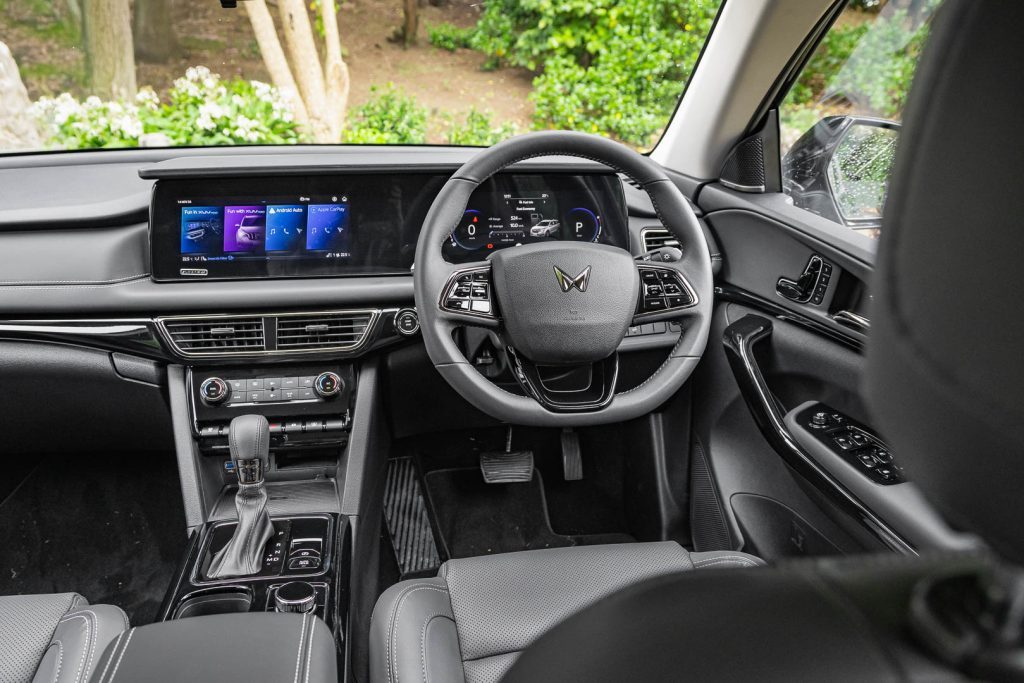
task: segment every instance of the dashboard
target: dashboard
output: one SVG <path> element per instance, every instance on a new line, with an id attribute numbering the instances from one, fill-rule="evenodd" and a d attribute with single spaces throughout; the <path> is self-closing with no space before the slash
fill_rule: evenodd
<path id="1" fill-rule="evenodd" d="M 155 184 L 151 208 L 150 233 L 152 276 L 155 281 L 330 277 L 407 274 L 412 266 L 419 230 L 434 198 L 450 175 L 446 173 L 348 173 L 211 179 L 205 178 L 163 179 Z M 502 173 L 486 181 L 474 192 L 458 225 L 439 248 L 450 263 L 480 262 L 494 251 L 542 241 L 567 240 L 603 243 L 628 248 L 627 212 L 621 182 L 613 173 Z"/>

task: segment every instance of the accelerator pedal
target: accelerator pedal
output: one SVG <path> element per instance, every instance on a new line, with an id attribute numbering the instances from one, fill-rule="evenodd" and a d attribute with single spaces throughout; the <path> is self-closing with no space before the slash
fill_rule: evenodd
<path id="1" fill-rule="evenodd" d="M 518 483 L 529 482 L 533 480 L 534 458 L 532 450 L 512 451 L 512 430 L 510 426 L 507 432 L 505 452 L 484 452 L 480 454 L 480 467 L 485 482 L 489 484 Z"/>
<path id="2" fill-rule="evenodd" d="M 384 501 L 384 514 L 389 534 L 402 578 L 412 575 L 434 573 L 441 564 L 421 486 L 411 456 L 390 460 L 388 467 Z"/>
<path id="3" fill-rule="evenodd" d="M 575 481 L 583 479 L 583 473 L 581 449 L 578 433 L 569 427 L 562 430 L 561 437 L 563 472 L 565 481 Z"/>

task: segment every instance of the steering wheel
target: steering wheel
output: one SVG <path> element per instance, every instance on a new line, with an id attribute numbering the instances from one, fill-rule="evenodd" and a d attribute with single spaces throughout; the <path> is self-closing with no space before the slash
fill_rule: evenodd
<path id="1" fill-rule="evenodd" d="M 414 275 L 415 299 L 426 349 L 434 366 L 450 385 L 469 402 L 495 418 L 510 423 L 541 426 L 581 426 L 625 421 L 650 412 L 679 390 L 695 368 L 705 348 L 711 323 L 713 282 L 710 253 L 698 221 L 684 197 L 656 163 L 622 145 L 599 137 L 573 132 L 538 132 L 511 138 L 480 152 L 449 179 L 433 202 L 417 242 Z M 496 251 L 482 264 L 451 264 L 443 257 L 441 246 L 461 220 L 472 192 L 489 177 L 520 161 L 541 156 L 574 156 L 596 161 L 632 178 L 647 192 L 663 225 L 679 240 L 684 256 L 677 262 L 636 262 L 628 251 L 607 245 L 564 241 L 544 242 Z M 645 382 L 617 394 L 618 348 L 631 325 L 664 320 L 678 320 L 683 331 L 665 362 Z M 484 377 L 459 350 L 452 333 L 460 326 L 486 327 L 497 333 L 524 396 L 505 390 Z"/>

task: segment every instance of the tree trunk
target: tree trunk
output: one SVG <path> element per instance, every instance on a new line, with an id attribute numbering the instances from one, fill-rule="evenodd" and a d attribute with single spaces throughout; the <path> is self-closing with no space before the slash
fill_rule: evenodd
<path id="1" fill-rule="evenodd" d="M 310 128 L 315 140 L 322 143 L 337 142 L 337 138 L 333 137 L 327 101 L 324 76 L 310 20 L 303 0 L 278 0 L 279 8 L 282 20 L 284 36 L 293 69 L 302 98 L 305 102 L 310 121 Z"/>
<path id="2" fill-rule="evenodd" d="M 83 8 L 87 70 L 90 88 L 93 94 L 104 99 L 133 99 L 136 93 L 136 80 L 129 0 L 85 0 Z"/>
<path id="3" fill-rule="evenodd" d="M 325 60 L 326 92 L 332 135 L 336 141 L 340 139 L 345 122 L 350 86 L 350 78 L 348 68 L 343 56 L 338 27 L 335 0 L 321 0 L 322 21 L 324 28 L 326 55 Z"/>
<path id="4" fill-rule="evenodd" d="M 404 19 L 403 26 L 401 30 L 401 36 L 403 44 L 407 47 L 416 43 L 419 23 L 419 0 L 403 0 L 403 7 Z"/>
<path id="5" fill-rule="evenodd" d="M 178 53 L 179 47 L 174 28 L 172 13 L 172 0 L 135 0 L 133 12 L 133 34 L 135 46 L 135 56 L 139 61 L 165 63 Z"/>
<path id="6" fill-rule="evenodd" d="M 243 3 L 248 15 L 262 56 L 273 83 L 289 103 L 297 122 L 308 130 L 310 122 L 308 112 L 297 87 L 286 57 L 277 34 L 273 20 L 264 0 L 250 0 Z"/>

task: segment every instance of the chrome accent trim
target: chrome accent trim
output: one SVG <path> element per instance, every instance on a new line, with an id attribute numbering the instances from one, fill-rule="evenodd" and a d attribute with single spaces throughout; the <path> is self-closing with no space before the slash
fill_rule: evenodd
<path id="1" fill-rule="evenodd" d="M 745 185 L 733 182 L 719 177 L 719 183 L 728 188 L 738 191 L 748 193 L 763 193 L 767 190 L 765 184 L 755 185 Z"/>
<path id="2" fill-rule="evenodd" d="M 296 312 L 233 314 L 207 314 L 159 317 L 154 320 L 162 338 L 175 355 L 185 359 L 204 358 L 239 358 L 282 357 L 331 353 L 354 354 L 362 349 L 376 332 L 382 316 L 382 309 L 368 309 L 319 310 Z M 338 344 L 310 349 L 287 348 L 283 349 L 267 349 L 267 318 L 274 318 L 275 339 L 277 330 L 277 321 L 282 318 L 320 316 L 328 315 L 368 315 L 369 319 L 365 330 L 356 343 Z M 166 326 L 167 323 L 195 321 L 212 321 L 260 318 L 264 336 L 264 350 L 214 351 L 193 352 L 181 349 Z"/>
<path id="3" fill-rule="evenodd" d="M 833 321 L 848 328 L 861 332 L 866 332 L 870 330 L 871 324 L 869 319 L 865 317 L 846 310 L 841 310 L 831 316 Z"/>
<path id="4" fill-rule="evenodd" d="M 475 266 L 454 271 L 449 277 L 441 291 L 441 295 L 438 302 L 439 308 L 445 312 L 488 320 L 497 321 L 499 317 L 495 316 L 496 305 L 494 299 L 494 288 L 493 281 L 490 276 L 491 270 L 491 263 L 480 266 Z M 488 298 L 491 308 L 491 313 L 486 314 L 472 311 L 463 311 L 450 308 L 444 304 L 455 286 L 457 279 L 463 275 L 478 272 L 488 272 Z"/>

